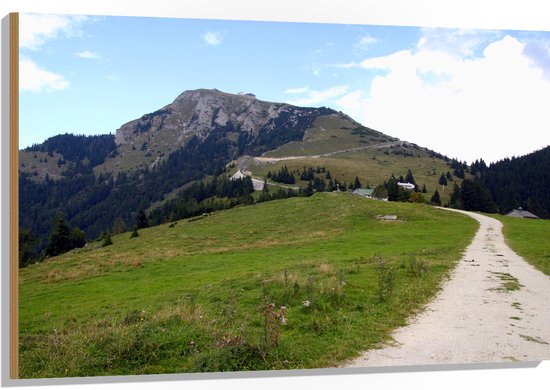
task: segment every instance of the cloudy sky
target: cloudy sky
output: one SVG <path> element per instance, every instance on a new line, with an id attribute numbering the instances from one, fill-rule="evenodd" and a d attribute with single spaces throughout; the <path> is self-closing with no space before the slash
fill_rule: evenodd
<path id="1" fill-rule="evenodd" d="M 488 162 L 529 153 L 550 144 L 550 33 L 492 30 L 469 30 L 303 23 L 198 20 L 183 19 L 22 14 L 20 18 L 20 146 L 25 147 L 59 133 L 95 134 L 114 133 L 122 124 L 168 104 L 183 91 L 198 88 L 216 88 L 229 93 L 252 92 L 260 99 L 304 106 L 326 106 L 345 112 L 366 126 L 468 162 L 481 158 Z"/>

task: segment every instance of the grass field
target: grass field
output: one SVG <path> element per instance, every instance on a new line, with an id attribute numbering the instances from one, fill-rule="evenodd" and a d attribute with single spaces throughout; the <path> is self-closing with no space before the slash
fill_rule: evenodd
<path id="1" fill-rule="evenodd" d="M 503 231 L 506 241 L 514 251 L 520 255 L 527 261 L 541 271 L 550 276 L 550 220 L 535 220 L 491 215 L 501 221 L 504 225 Z"/>
<path id="2" fill-rule="evenodd" d="M 436 293 L 441 282 L 453 267 L 477 229 L 477 222 L 465 216 L 416 204 L 377 202 L 345 194 L 320 193 L 310 198 L 294 198 L 217 212 L 203 218 L 179 221 L 175 226 L 165 225 L 140 231 L 140 237 L 130 240 L 130 233 L 114 236 L 112 246 L 102 248 L 98 241 L 86 247 L 20 270 L 20 374 L 22 378 L 308 368 L 333 366 L 386 339 L 393 329 L 404 324 L 407 317 L 419 309 Z M 375 217 L 380 214 L 396 214 L 399 221 L 380 221 Z"/>
<path id="3" fill-rule="evenodd" d="M 247 167 L 252 173 L 254 177 L 263 180 L 266 176 L 268 171 L 276 172 L 286 165 L 289 170 L 302 171 L 303 167 L 324 167 L 330 171 L 333 179 L 337 179 L 341 182 L 352 183 L 357 175 L 363 186 L 369 184 L 372 188 L 388 180 L 393 173 L 398 179 L 400 175 L 406 176 L 407 170 L 411 169 L 416 182 L 421 187 L 425 183 L 427 190 L 424 200 L 429 201 L 436 189 L 439 191 L 443 205 L 449 201 L 453 188 L 453 181 L 444 187 L 439 184 L 440 174 L 453 171 L 444 160 L 430 157 L 423 151 L 415 150 L 416 156 L 407 156 L 391 153 L 385 154 L 383 150 L 369 150 L 365 151 L 345 153 L 327 157 L 287 160 L 266 164 L 250 162 Z M 295 186 L 306 186 L 307 182 L 298 181 Z M 459 186 L 462 180 L 455 178 Z"/>

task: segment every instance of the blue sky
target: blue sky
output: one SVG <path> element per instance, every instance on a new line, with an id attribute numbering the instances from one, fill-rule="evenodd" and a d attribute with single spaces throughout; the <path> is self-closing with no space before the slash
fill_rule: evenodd
<path id="1" fill-rule="evenodd" d="M 303 23 L 200 20 L 183 19 L 22 14 L 20 26 L 20 147 L 25 147 L 59 133 L 95 134 L 114 133 L 122 124 L 168 104 L 186 89 L 215 88 L 229 93 L 252 92 L 260 99 L 306 106 L 327 106 L 347 113 L 364 125 L 469 162 L 481 157 L 488 161 L 529 153 L 550 144 L 547 103 L 550 99 L 550 33 L 484 30 L 469 30 Z"/>

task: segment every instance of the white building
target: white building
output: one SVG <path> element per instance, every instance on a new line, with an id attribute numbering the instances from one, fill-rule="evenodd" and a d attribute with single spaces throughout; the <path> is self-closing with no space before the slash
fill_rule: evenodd
<path id="1" fill-rule="evenodd" d="M 398 182 L 397 185 L 404 188 L 404 189 L 409 190 L 414 190 L 415 186 L 414 184 L 410 183 L 409 182 L 405 183 Z"/>

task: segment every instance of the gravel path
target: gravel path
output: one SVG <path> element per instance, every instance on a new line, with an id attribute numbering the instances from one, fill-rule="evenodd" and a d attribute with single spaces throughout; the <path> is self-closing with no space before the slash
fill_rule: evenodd
<path id="1" fill-rule="evenodd" d="M 507 246 L 502 235 L 502 224 L 496 219 L 474 213 L 452 210 L 464 213 L 479 221 L 480 227 L 465 254 L 440 292 L 422 312 L 409 320 L 409 324 L 395 331 L 392 336 L 394 342 L 382 345 L 377 349 L 367 351 L 343 367 L 395 366 L 522 361 L 537 361 L 550 359 L 550 278 L 527 263 Z M 512 290 L 506 288 L 506 282 Z"/>

